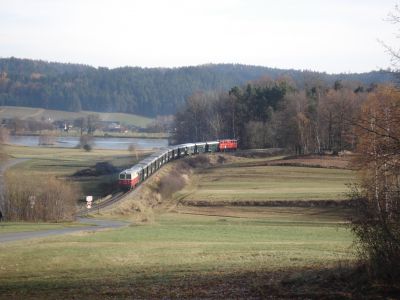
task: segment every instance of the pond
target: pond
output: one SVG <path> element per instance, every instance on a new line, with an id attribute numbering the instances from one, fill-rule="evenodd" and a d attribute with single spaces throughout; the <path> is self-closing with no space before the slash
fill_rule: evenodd
<path id="1" fill-rule="evenodd" d="M 132 145 L 137 149 L 147 149 L 160 148 L 168 146 L 168 140 L 166 139 L 135 138 L 101 137 L 93 137 L 93 149 L 98 149 L 127 150 L 130 145 Z M 10 136 L 8 142 L 9 144 L 25 146 L 36 147 L 43 147 L 39 145 L 39 136 L 21 136 Z M 49 147 L 55 147 L 72 148 L 76 147 L 79 143 L 79 137 L 56 137 L 52 140 L 53 144 Z"/>

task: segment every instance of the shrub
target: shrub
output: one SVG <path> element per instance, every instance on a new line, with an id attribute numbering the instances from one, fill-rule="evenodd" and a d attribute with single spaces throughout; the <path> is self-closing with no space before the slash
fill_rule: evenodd
<path id="1" fill-rule="evenodd" d="M 94 141 L 93 140 L 93 136 L 89 135 L 81 135 L 80 139 L 79 148 L 82 148 L 87 151 L 91 151 L 92 150 Z"/>
<path id="2" fill-rule="evenodd" d="M 0 127 L 0 161 L 4 160 L 8 157 L 7 156 L 4 150 L 3 144 L 8 141 L 9 136 L 9 132 L 6 128 Z"/>
<path id="3" fill-rule="evenodd" d="M 62 221 L 73 220 L 75 214 L 77 194 L 74 188 L 66 182 L 60 181 L 53 177 L 47 178 L 39 178 L 32 176 L 17 174 L 7 175 L 6 180 L 5 200 L 4 211 L 4 217 L 10 221 Z"/>
<path id="4" fill-rule="evenodd" d="M 83 147 L 84 150 L 88 152 L 92 150 L 92 146 L 89 144 L 85 144 Z"/>
<path id="5" fill-rule="evenodd" d="M 367 268 L 370 277 L 392 282 L 396 281 L 400 276 L 400 222 L 399 197 L 397 194 L 397 199 L 391 199 L 397 206 L 389 216 L 378 212 L 375 204 L 365 195 L 365 191 L 368 187 L 364 186 L 361 192 L 355 189 L 352 196 L 357 202 L 357 213 L 353 219 L 351 225 L 351 229 L 355 235 L 357 247 L 358 256 Z"/>
<path id="6" fill-rule="evenodd" d="M 185 184 L 185 180 L 181 173 L 177 170 L 173 170 L 168 174 L 161 178 L 159 183 L 158 186 L 158 191 L 161 195 L 164 198 L 168 198 L 172 196 L 172 194 L 179 190 L 183 188 Z"/>
<path id="7" fill-rule="evenodd" d="M 205 167 L 210 165 L 210 159 L 209 155 L 196 155 L 198 156 L 191 157 L 185 160 L 188 165 L 193 168 L 204 167 Z"/>

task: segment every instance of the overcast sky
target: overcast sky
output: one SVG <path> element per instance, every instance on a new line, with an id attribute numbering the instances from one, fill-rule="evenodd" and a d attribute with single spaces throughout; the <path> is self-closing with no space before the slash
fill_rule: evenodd
<path id="1" fill-rule="evenodd" d="M 97 66 L 117 67 L 121 66 L 172 67 L 213 63 L 238 63 L 283 68 L 305 69 L 330 72 L 361 72 L 390 67 L 390 59 L 377 39 L 395 46 L 398 42 L 395 38 L 396 26 L 384 20 L 395 5 L 396 1 L 382 0 L 213 0 L 24 0 L 0 0 L 0 57 L 30 58 L 61 62 L 81 63 Z"/>

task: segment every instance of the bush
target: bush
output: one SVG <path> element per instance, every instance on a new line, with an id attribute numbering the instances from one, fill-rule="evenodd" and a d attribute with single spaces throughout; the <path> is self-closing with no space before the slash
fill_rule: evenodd
<path id="1" fill-rule="evenodd" d="M 380 215 L 377 212 L 376 206 L 361 193 L 357 191 L 352 193 L 357 202 L 357 213 L 351 224 L 351 229 L 355 235 L 357 247 L 358 255 L 361 261 L 367 268 L 370 277 L 390 282 L 396 282 L 400 276 L 400 212 L 397 208 L 393 210 L 390 216 Z M 400 203 L 398 198 L 395 202 Z"/>
<path id="2" fill-rule="evenodd" d="M 89 135 L 81 135 L 80 139 L 79 148 L 82 148 L 87 151 L 91 151 L 93 147 L 94 142 L 93 140 L 93 136 Z"/>
<path id="3" fill-rule="evenodd" d="M 198 156 L 191 157 L 185 160 L 185 161 L 190 167 L 195 168 L 202 167 L 206 167 L 210 165 L 210 159 L 209 155 L 196 155 Z"/>
<path id="4" fill-rule="evenodd" d="M 74 219 L 76 208 L 77 193 L 74 188 L 66 182 L 63 182 L 53 177 L 47 178 L 37 178 L 37 177 L 18 174 L 7 175 L 6 179 L 5 202 L 3 214 L 6 220 L 11 221 L 69 221 Z"/>
<path id="5" fill-rule="evenodd" d="M 88 152 L 92 150 L 92 146 L 89 144 L 85 144 L 83 147 L 84 150 Z"/>
<path id="6" fill-rule="evenodd" d="M 99 162 L 93 167 L 83 169 L 76 171 L 72 176 L 76 177 L 87 176 L 96 176 L 109 175 L 114 174 L 120 171 L 120 170 L 110 163 L 108 162 Z"/>
<path id="7" fill-rule="evenodd" d="M 179 190 L 183 188 L 185 184 L 185 180 L 183 176 L 182 177 L 183 174 L 176 170 L 173 170 L 168 174 L 161 178 L 159 183 L 158 186 L 158 191 L 161 195 L 164 198 L 168 198 L 172 196 L 172 194 Z"/>

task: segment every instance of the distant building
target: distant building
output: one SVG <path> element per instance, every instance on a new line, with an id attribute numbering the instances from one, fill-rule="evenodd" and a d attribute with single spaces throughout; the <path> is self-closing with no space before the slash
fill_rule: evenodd
<path id="1" fill-rule="evenodd" d="M 111 121 L 99 121 L 98 123 L 99 129 L 100 129 L 106 132 L 121 132 L 124 130 L 119 122 Z"/>

